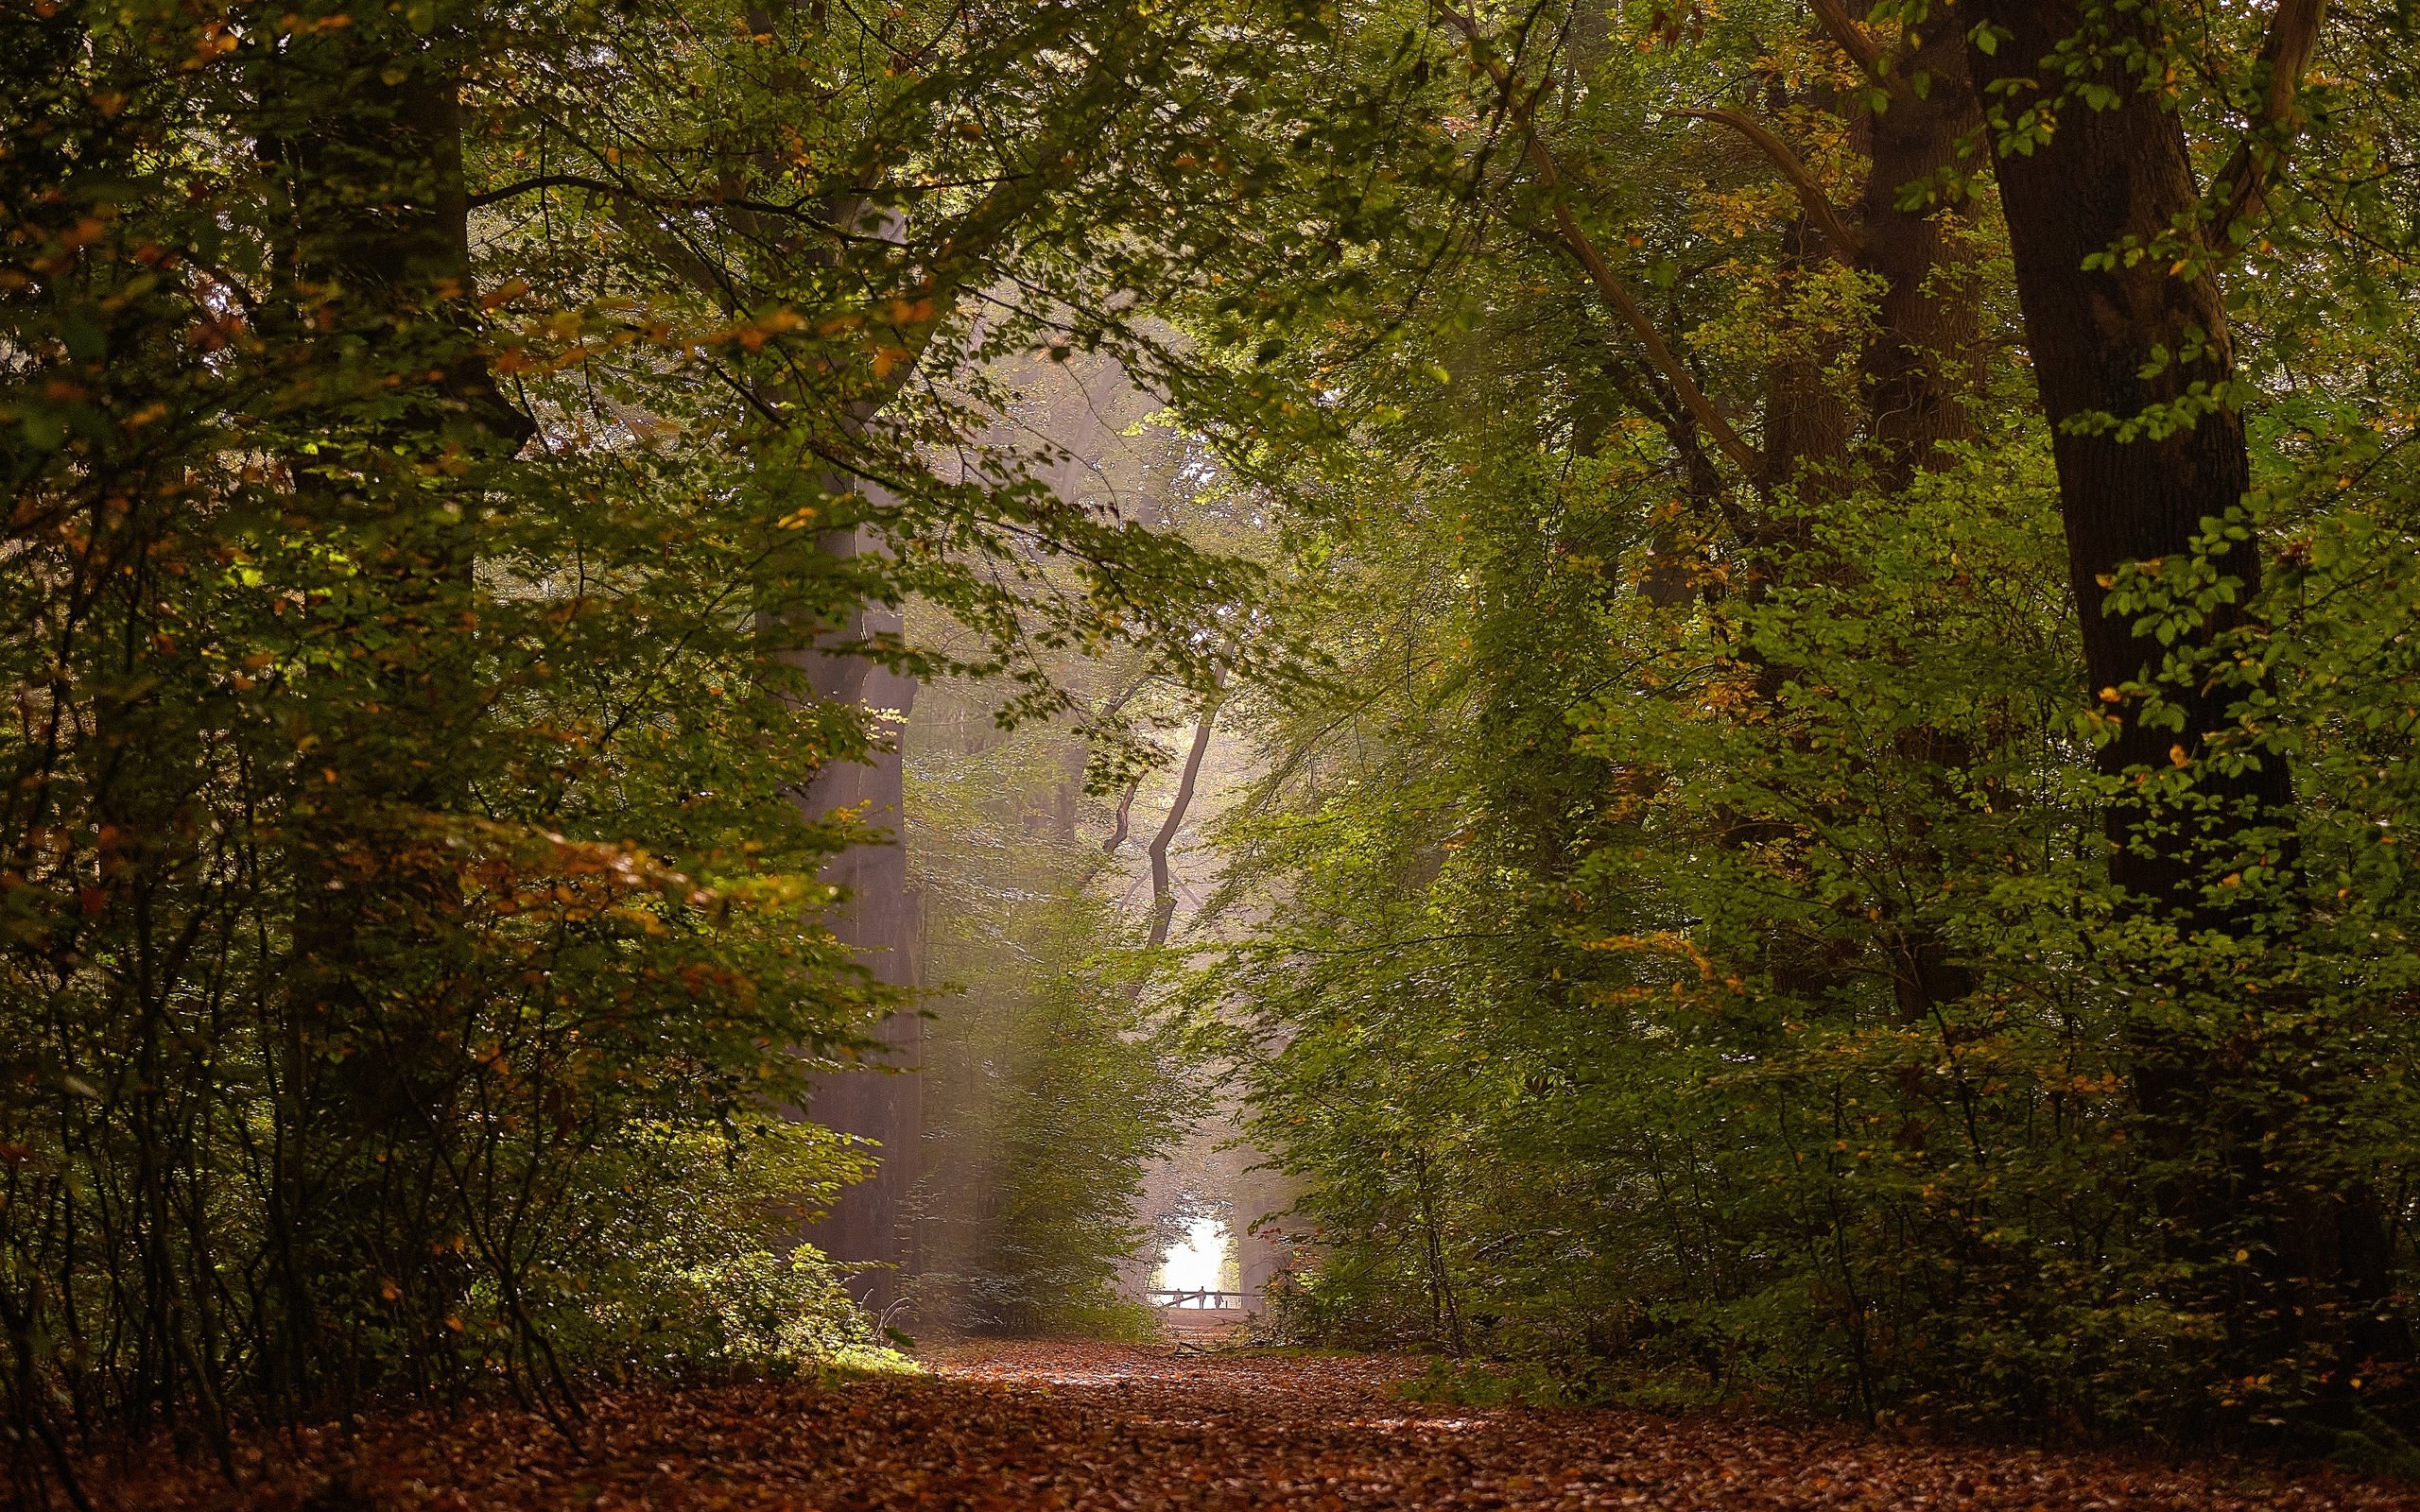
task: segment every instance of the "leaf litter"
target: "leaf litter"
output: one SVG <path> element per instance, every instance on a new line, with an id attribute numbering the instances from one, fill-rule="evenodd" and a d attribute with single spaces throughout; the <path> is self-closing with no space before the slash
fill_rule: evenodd
<path id="1" fill-rule="evenodd" d="M 1348 1508 L 1904 1509 L 2037 1512 L 2420 1512 L 2420 1487 L 2219 1461 L 2178 1467 L 2110 1455 L 1944 1444 L 1836 1425 L 1630 1412 L 1446 1406 L 1407 1400 L 1397 1389 L 1421 1363 L 1404 1358 L 1186 1350 L 1181 1347 L 1040 1341 L 964 1345 L 932 1352 L 929 1374 L 818 1383 L 771 1382 L 604 1391 L 588 1400 L 576 1444 L 538 1415 L 507 1407 L 376 1418 L 239 1451 L 245 1484 L 232 1486 L 213 1467 L 162 1460 L 87 1480 L 101 1506 L 181 1512 L 614 1512 L 746 1509 L 812 1512 L 1203 1509 L 1207 1512 L 1337 1512 Z"/>

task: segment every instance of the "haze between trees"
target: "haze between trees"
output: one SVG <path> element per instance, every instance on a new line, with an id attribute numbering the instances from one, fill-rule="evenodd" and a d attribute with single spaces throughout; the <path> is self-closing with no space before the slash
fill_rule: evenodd
<path id="1" fill-rule="evenodd" d="M 1297 1341 L 1406 1344 L 1502 1364 L 1553 1399 L 1711 1402 L 2414 1463 L 2414 900 L 2402 851 L 2414 800 L 2413 46 L 2394 8 L 1988 0 L 1627 7 L 1113 0 L 862 8 L 659 0 L 316 0 L 300 8 L 49 2 L 0 17 L 0 428 L 12 487 L 0 598 L 13 707 L 0 814 L 0 1307 L 13 1487 L 75 1498 L 78 1455 L 157 1431 L 234 1474 L 237 1428 L 506 1391 L 566 1421 L 602 1381 L 821 1368 L 888 1348 L 841 1262 L 888 1261 L 961 1324 L 1122 1328 L 1141 1177 L 1218 1078 L 1291 1196 L 1272 1323 Z M 961 997 L 923 997 L 849 930 L 908 883 L 834 777 L 898 760 L 868 690 L 888 678 L 1020 733 L 992 789 L 975 739 L 923 777 Z M 1253 774 L 1203 824 L 1218 878 L 1120 905 L 1096 855 L 1152 770 L 1185 793 L 1215 733 Z M 1039 370 L 1131 382 L 1160 468 L 1149 495 L 1088 490 L 1064 438 L 1017 423 Z M 923 1007 L 966 1116 L 855 1144 L 811 1116 Z M 914 1143 L 934 1179 L 837 1258 L 796 1239 L 853 1182 Z"/>

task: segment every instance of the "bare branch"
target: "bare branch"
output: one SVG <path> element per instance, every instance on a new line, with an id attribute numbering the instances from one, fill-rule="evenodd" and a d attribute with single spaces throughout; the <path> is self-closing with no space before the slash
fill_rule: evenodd
<path id="1" fill-rule="evenodd" d="M 1167 850 L 1185 820 L 1223 696 L 1224 677 L 1222 668 L 1219 690 L 1202 705 L 1177 789 L 1164 823 L 1148 849 L 1151 866 L 1154 899 L 1148 943 L 1155 949 L 1167 943 L 1176 904 Z"/>
<path id="2" fill-rule="evenodd" d="M 1793 187 L 1808 218 L 1821 230 L 1840 262 L 1853 262 L 1862 246 L 1858 232 L 1847 224 L 1820 183 L 1786 143 L 1756 120 L 1741 112 L 1726 109 L 1673 112 L 1676 115 L 1717 122 L 1739 131 L 1772 163 Z"/>

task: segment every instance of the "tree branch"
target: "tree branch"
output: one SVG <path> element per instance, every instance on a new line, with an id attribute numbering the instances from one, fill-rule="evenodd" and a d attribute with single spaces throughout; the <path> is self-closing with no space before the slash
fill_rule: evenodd
<path id="1" fill-rule="evenodd" d="M 1617 278 L 1571 212 L 1555 160 L 1535 130 L 1529 103 L 1520 96 L 1506 64 L 1487 52 L 1484 37 L 1475 23 L 1441 2 L 1433 7 L 1437 14 L 1467 40 L 1473 59 L 1491 75 L 1524 138 L 1526 152 L 1549 200 L 1559 234 L 1605 301 L 1645 349 L 1651 366 L 1670 384 L 1685 409 L 1753 484 L 1762 480 L 1764 459 L 1730 425 Z"/>
<path id="2" fill-rule="evenodd" d="M 1164 822 L 1149 848 L 1154 900 L 1148 940 L 1151 949 L 1165 945 L 1170 930 L 1175 903 L 1168 849 L 1186 816 L 1223 696 L 1223 670 L 1219 690 L 1205 702 L 1198 717 L 1192 741 L 1171 805 Z"/>
<path id="3" fill-rule="evenodd" d="M 1138 793 L 1141 778 L 1137 776 L 1130 781 L 1117 805 L 1114 829 L 1103 844 L 1103 853 L 1114 855 L 1128 834 L 1132 806 Z"/>
<path id="4" fill-rule="evenodd" d="M 1737 111 L 1719 109 L 1703 111 L 1684 110 L 1671 112 L 1676 115 L 1717 122 L 1730 127 L 1742 134 L 1772 162 L 1795 190 L 1808 218 L 1821 230 L 1838 260 L 1844 263 L 1854 261 L 1862 245 L 1860 235 L 1843 220 L 1840 212 L 1808 169 L 1785 142 L 1756 120 Z"/>
<path id="5" fill-rule="evenodd" d="M 873 244 L 883 238 L 846 231 L 824 215 L 801 206 L 735 197 L 705 196 L 665 196 L 624 183 L 571 173 L 550 173 L 532 177 L 466 197 L 470 208 L 481 208 L 531 193 L 556 188 L 580 188 L 617 200 L 671 210 L 728 209 L 751 212 L 805 223 L 839 240 Z"/>
<path id="6" fill-rule="evenodd" d="M 2260 63 L 2269 70 L 2261 113 L 2212 183 L 2213 194 L 2226 197 L 2216 220 L 2219 234 L 2213 261 L 2225 266 L 2252 238 L 2251 232 L 2268 214 L 2268 191 L 2303 123 L 2296 97 L 2314 52 L 2325 15 L 2325 0 L 2280 0 L 2262 47 Z M 2238 240 L 2233 232 L 2238 222 L 2246 226 L 2246 234 Z"/>
<path id="7" fill-rule="evenodd" d="M 1894 77 L 1886 70 L 1884 51 L 1861 25 L 1849 14 L 1841 0 L 1809 0 L 1812 10 L 1825 33 L 1864 71 L 1888 86 L 1896 88 Z"/>

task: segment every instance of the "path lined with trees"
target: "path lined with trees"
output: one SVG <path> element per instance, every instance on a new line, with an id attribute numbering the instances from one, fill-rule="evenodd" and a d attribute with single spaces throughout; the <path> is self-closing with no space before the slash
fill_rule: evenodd
<path id="1" fill-rule="evenodd" d="M 154 1441 L 237 1481 L 264 1430 L 503 1402 L 565 1424 L 636 1381 L 683 1412 L 684 1383 L 889 1365 L 914 1328 L 1138 1330 L 1146 1228 L 1244 1213 L 1185 1133 L 1213 1107 L 1270 1157 L 1253 1271 L 1283 1338 L 1510 1371 L 1540 1394 L 2298 1456 L 2420 1475 L 2420 31 L 2399 0 L 26 0 L 0 16 L 0 1424 L 7 1492 L 41 1505 L 88 1498 L 72 1468 Z M 941 1414 L 974 1387 L 948 1380 L 830 1397 Z M 1221 1366 L 1170 1386 L 1249 1413 Z M 1268 1364 L 1282 1401 L 1317 1397 L 1316 1369 Z"/>

